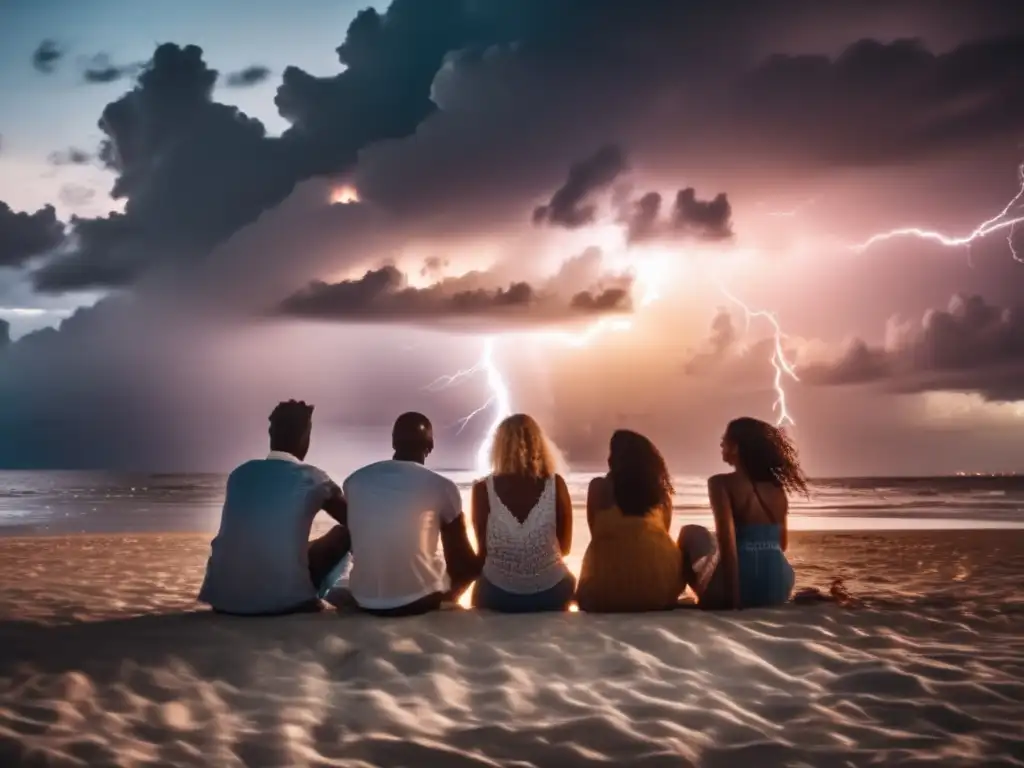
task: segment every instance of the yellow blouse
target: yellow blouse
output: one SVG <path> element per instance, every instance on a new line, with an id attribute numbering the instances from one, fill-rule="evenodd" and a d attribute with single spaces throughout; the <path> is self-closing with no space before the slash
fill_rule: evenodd
<path id="1" fill-rule="evenodd" d="M 597 512 L 592 529 L 592 539 L 583 558 L 577 593 L 580 610 L 595 612 L 636 612 L 668 609 L 675 605 L 683 589 L 681 553 L 666 529 L 662 510 L 654 510 L 642 517 L 623 515 L 616 505 Z"/>

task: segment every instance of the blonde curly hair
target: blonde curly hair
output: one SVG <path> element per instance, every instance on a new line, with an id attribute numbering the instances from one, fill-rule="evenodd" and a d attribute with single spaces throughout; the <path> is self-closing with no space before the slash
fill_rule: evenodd
<path id="1" fill-rule="evenodd" d="M 525 414 L 514 414 L 503 420 L 496 429 L 491 449 L 491 468 L 494 475 L 519 475 L 537 478 L 553 476 L 557 471 L 555 454 L 541 427 L 534 418 Z"/>

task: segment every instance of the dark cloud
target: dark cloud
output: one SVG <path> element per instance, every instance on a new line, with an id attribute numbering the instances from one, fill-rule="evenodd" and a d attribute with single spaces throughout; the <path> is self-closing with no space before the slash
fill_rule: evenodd
<path id="1" fill-rule="evenodd" d="M 672 231 L 701 239 L 710 240 L 728 239 L 732 236 L 731 207 L 725 193 L 719 193 L 709 201 L 698 200 L 694 189 L 691 187 L 678 191 L 671 220 Z"/>
<path id="2" fill-rule="evenodd" d="M 548 203 L 535 209 L 533 215 L 533 223 L 557 225 L 572 229 L 593 223 L 596 216 L 596 205 L 588 201 L 591 194 L 607 189 L 628 167 L 625 153 L 621 147 L 615 144 L 608 144 L 601 147 L 587 158 L 572 165 L 565 183 L 555 192 Z"/>
<path id="3" fill-rule="evenodd" d="M 41 255 L 61 244 L 64 238 L 64 227 L 57 218 L 55 210 L 52 206 L 46 206 L 32 213 L 14 212 L 7 204 L 0 202 L 0 267 L 20 267 L 33 257 Z"/>
<path id="4" fill-rule="evenodd" d="M 571 308 L 592 312 L 607 312 L 622 311 L 631 307 L 631 298 L 627 289 L 621 288 L 606 288 L 597 293 L 590 291 L 582 291 L 574 295 L 570 304 Z"/>
<path id="5" fill-rule="evenodd" d="M 9 322 L 1 318 L 0 319 L 0 354 L 8 348 L 11 343 L 10 332 L 10 326 Z"/>
<path id="6" fill-rule="evenodd" d="M 33 66 L 36 70 L 45 74 L 50 74 L 55 71 L 56 66 L 64 56 L 65 52 L 58 44 L 57 42 L 51 39 L 45 39 L 37 46 L 32 55 L 32 62 Z"/>
<path id="7" fill-rule="evenodd" d="M 57 294 L 96 287 L 115 288 L 128 286 L 141 274 L 144 264 L 141 260 L 145 241 L 134 228 L 134 224 L 128 215 L 115 212 L 101 218 L 86 218 L 72 217 L 70 225 L 76 245 L 72 254 L 54 259 L 33 273 L 33 284 L 38 293 Z"/>
<path id="8" fill-rule="evenodd" d="M 809 363 L 800 369 L 801 378 L 809 383 L 826 386 L 885 382 L 900 391 L 953 391 L 978 393 L 990 400 L 1024 400 L 1024 312 L 1019 308 L 1004 308 L 992 305 L 980 296 L 955 295 L 945 310 L 928 310 L 919 323 L 907 323 L 895 317 L 888 322 L 885 344 L 875 346 L 856 338 L 837 359 L 826 362 Z"/>
<path id="9" fill-rule="evenodd" d="M 65 150 L 51 152 L 48 158 L 48 162 L 53 165 L 57 166 L 72 165 L 86 165 L 92 161 L 93 156 L 84 150 L 75 147 L 71 147 Z"/>
<path id="10" fill-rule="evenodd" d="M 353 21 L 337 53 L 344 72 L 320 78 L 293 67 L 286 69 L 274 103 L 292 126 L 279 138 L 266 137 L 262 124 L 210 98 L 217 73 L 206 66 L 197 47 L 160 46 L 133 91 L 107 107 L 100 125 L 108 136 L 105 163 L 119 174 L 113 196 L 125 200 L 133 238 L 117 247 L 138 251 L 136 277 L 165 261 L 202 261 L 212 248 L 282 200 L 300 179 L 349 171 L 360 151 L 375 143 L 361 164 L 360 190 L 381 205 L 401 212 L 417 205 L 439 212 L 525 191 L 533 196 L 549 182 L 551 170 L 584 147 L 618 136 L 639 152 L 674 154 L 683 139 L 705 164 L 745 164 L 755 155 L 767 163 L 843 161 L 858 154 L 897 160 L 900 145 L 912 156 L 927 147 L 952 146 L 944 137 L 960 136 L 965 147 L 1017 129 L 1021 107 L 1016 47 L 1000 41 L 980 42 L 946 54 L 906 52 L 906 44 L 861 43 L 836 57 L 776 57 L 758 65 L 752 57 L 764 49 L 765 29 L 786 30 L 785 20 L 804 16 L 828 29 L 826 16 L 851 20 L 851 29 L 870 31 L 861 17 L 893 14 L 844 3 L 825 11 L 808 2 L 721 4 L 710 10 L 687 3 L 564 0 L 502 4 L 397 0 L 383 13 L 367 9 Z M 575 224 L 589 218 L 585 177 L 567 185 L 538 217 Z M 81 252 L 69 255 L 82 288 L 103 288 L 104 266 L 91 273 L 87 262 L 112 258 L 84 241 Z M 870 131 L 848 128 L 850 103 L 856 103 L 856 125 L 871 121 Z M 931 78 L 922 89 L 916 76 L 926 59 Z M 724 230 L 702 223 L 697 231 L 724 237 Z M 607 173 L 614 176 L 616 158 L 609 149 Z M 418 133 L 403 148 L 390 141 Z M 482 186 L 489 192 L 477 202 L 472 198 Z M 896 67 L 891 79 L 877 72 Z M 38 282 L 54 285 L 44 273 Z"/>
<path id="11" fill-rule="evenodd" d="M 646 193 L 637 200 L 626 205 L 619 218 L 626 224 L 628 240 L 632 243 L 668 238 L 681 237 L 709 241 L 725 240 L 733 236 L 731 206 L 725 193 L 720 193 L 710 200 L 697 200 L 695 188 L 689 187 L 678 191 L 671 211 L 665 219 L 659 219 L 662 206 L 662 196 L 656 192 Z"/>
<path id="12" fill-rule="evenodd" d="M 275 102 L 292 127 L 280 138 L 268 137 L 261 123 L 211 98 L 217 76 L 194 46 L 160 46 L 131 91 L 105 108 L 100 125 L 106 139 L 99 159 L 116 175 L 114 193 L 125 213 L 73 221 L 73 246 L 33 276 L 41 291 L 134 287 L 61 326 L 12 345 L 19 365 L 0 366 L 0 431 L 20 440 L 0 447 L 0 464 L 156 463 L 185 456 L 212 456 L 211 441 L 241 453 L 264 441 L 265 402 L 238 402 L 300 395 L 316 381 L 322 401 L 410 405 L 409 376 L 420 376 L 437 349 L 400 371 L 395 391 L 379 397 L 381 338 L 374 327 L 343 334 L 335 327 L 243 324 L 231 347 L 218 336 L 226 319 L 193 316 L 187 303 L 216 263 L 228 263 L 223 284 L 272 306 L 312 278 L 377 263 L 412 241 L 417 255 L 437 252 L 440 238 L 419 240 L 428 225 L 448 239 L 472 230 L 500 236 L 527 217 L 534 204 L 562 182 L 568 164 L 610 137 L 620 138 L 645 189 L 680 178 L 702 190 L 728 189 L 736 201 L 746 192 L 722 174 L 737 168 L 751 184 L 774 185 L 778 168 L 823 172 L 838 164 L 917 162 L 1017 142 L 1020 71 L 1013 48 L 983 37 L 1004 22 L 971 27 L 992 3 L 944 4 L 726 1 L 710 4 L 641 0 L 554 0 L 501 3 L 408 0 L 359 15 L 339 51 L 342 73 L 320 78 L 290 67 Z M 572 382 L 558 402 L 563 433 L 584 422 L 595 426 L 575 444 L 598 448 L 623 411 L 653 414 L 668 441 L 695 411 L 703 419 L 708 401 L 680 396 L 676 346 L 665 355 L 631 334 L 621 334 L 564 363 Z M 622 286 L 569 279 L 556 290 L 527 272 L 530 245 L 569 234 L 531 229 L 520 265 L 510 262 L 499 283 L 448 283 L 441 304 L 461 290 L 479 307 L 525 295 L 560 318 L 606 306 Z M 893 26 L 863 20 L 882 14 L 940 30 L 957 13 L 977 41 L 974 53 L 953 50 L 960 28 L 934 44 L 936 67 L 956 77 L 928 78 L 913 55 L 887 59 L 891 83 L 864 63 L 875 54 L 840 52 L 860 36 L 891 40 Z M 366 204 L 320 210 L 322 194 L 299 199 L 296 182 L 351 173 Z M 751 357 L 764 369 L 736 382 L 770 391 L 768 351 L 734 342 L 724 358 Z M 722 423 L 737 405 L 719 379 L 688 382 L 709 389 Z M 188 276 L 174 293 L 151 278 L 166 267 Z M 807 388 L 800 395 L 843 403 L 859 394 Z M 322 349 L 352 344 L 328 375 Z M 293 204 L 299 208 L 277 232 L 261 224 Z M 366 397 L 339 397 L 336 389 L 347 381 L 361 382 Z M 652 223 L 672 220 L 671 199 L 659 200 Z M 724 327 L 714 330 L 704 353 L 730 335 Z M 664 301 L 634 321 L 637 326 L 674 302 Z M 373 370 L 352 372 L 350 360 L 373 360 Z M 238 439 L 251 420 L 255 444 Z M 196 423 L 218 424 L 217 434 L 195 430 Z M 903 49 L 879 43 L 882 58 Z M 814 49 L 829 55 L 809 58 L 794 52 Z M 662 367 L 642 368 L 644 353 Z"/>
<path id="13" fill-rule="evenodd" d="M 818 162 L 848 163 L 896 163 L 977 146 L 980 141 L 1017 141 L 1024 111 L 1024 37 L 1008 36 L 965 43 L 947 52 L 933 53 L 921 39 L 903 39 L 888 43 L 867 39 L 854 43 L 837 56 L 776 54 L 739 81 L 731 111 L 741 129 L 737 134 L 762 149 L 766 143 L 786 150 L 787 158 L 798 154 Z"/>
<path id="14" fill-rule="evenodd" d="M 499 323 L 526 324 L 550 323 L 575 319 L 588 314 L 631 311 L 629 290 L 620 286 L 579 291 L 568 300 L 549 289 L 559 283 L 559 276 L 538 287 L 523 281 L 513 282 L 507 286 L 488 286 L 489 278 L 481 273 L 472 273 L 456 278 L 450 278 L 423 288 L 409 286 L 405 275 L 394 266 L 387 265 L 379 269 L 367 271 L 362 277 L 330 284 L 318 280 L 284 301 L 280 308 L 281 313 L 289 316 L 353 322 L 402 322 L 419 324 L 456 319 L 485 319 Z"/>
<path id="15" fill-rule="evenodd" d="M 139 76 L 135 89 L 106 107 L 99 125 L 107 136 L 100 159 L 118 174 L 112 196 L 124 200 L 130 240 L 114 242 L 113 233 L 104 233 L 104 249 L 83 236 L 81 250 L 43 269 L 35 279 L 45 290 L 107 288 L 108 262 L 125 260 L 106 249 L 133 250 L 133 280 L 170 259 L 177 261 L 200 261 L 218 244 L 285 198 L 300 180 L 348 171 L 360 150 L 372 141 L 408 136 L 435 107 L 430 86 L 447 53 L 477 43 L 487 46 L 524 30 L 524 23 L 504 24 L 506 15 L 513 19 L 534 18 L 539 5 L 499 11 L 455 0 L 426 3 L 395 0 L 384 14 L 365 9 L 353 21 L 337 55 L 345 70 L 333 77 L 318 78 L 292 66 L 285 70 L 275 101 L 281 115 L 293 124 L 280 138 L 268 138 L 262 123 L 210 98 L 218 73 L 206 65 L 197 46 L 161 45 Z M 101 59 L 95 68 L 101 81 L 124 73 Z M 100 219 L 93 232 L 108 229 Z"/>
<path id="16" fill-rule="evenodd" d="M 225 79 L 225 83 L 228 87 L 239 88 L 250 87 L 261 83 L 265 81 L 270 77 L 271 73 L 270 69 L 261 65 L 253 65 L 235 72 L 228 73 Z"/>
<path id="17" fill-rule="evenodd" d="M 96 190 L 79 184 L 65 184 L 60 188 L 59 197 L 62 203 L 71 207 L 80 207 L 91 203 L 95 198 L 97 193 Z"/>
<path id="18" fill-rule="evenodd" d="M 86 83 L 95 84 L 106 84 L 133 77 L 141 71 L 145 65 L 139 62 L 120 65 L 112 62 L 109 55 L 105 53 L 100 53 L 94 55 L 85 62 L 82 69 L 82 78 Z"/>
<path id="19" fill-rule="evenodd" d="M 47 292 L 120 286 L 132 281 L 156 264 L 201 260 L 213 246 L 250 221 L 265 208 L 283 199 L 295 184 L 281 143 L 268 141 L 262 124 L 233 108 L 210 100 L 218 74 L 205 65 L 199 47 L 162 44 L 132 90 L 106 107 L 99 125 L 107 137 L 100 148 L 100 160 L 118 175 L 111 195 L 125 201 L 124 214 L 73 222 L 79 246 L 73 253 L 41 268 L 34 278 L 39 289 Z"/>

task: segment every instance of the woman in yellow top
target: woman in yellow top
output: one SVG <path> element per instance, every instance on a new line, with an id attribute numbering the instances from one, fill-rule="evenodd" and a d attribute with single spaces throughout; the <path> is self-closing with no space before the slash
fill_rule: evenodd
<path id="1" fill-rule="evenodd" d="M 663 610 L 674 607 L 683 588 L 680 550 L 669 533 L 672 511 L 673 485 L 663 457 L 650 440 L 633 431 L 619 430 L 611 437 L 608 475 L 594 479 L 588 488 L 587 514 L 592 539 L 584 556 L 576 599 L 581 610 L 591 612 L 633 612 Z"/>

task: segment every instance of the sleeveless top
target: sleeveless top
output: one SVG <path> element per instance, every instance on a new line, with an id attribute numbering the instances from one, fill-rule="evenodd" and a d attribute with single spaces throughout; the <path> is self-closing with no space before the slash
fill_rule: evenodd
<path id="1" fill-rule="evenodd" d="M 485 535 L 486 555 L 482 575 L 495 587 L 515 594 L 530 594 L 547 590 L 558 584 L 569 572 L 563 560 L 557 534 L 555 477 L 548 477 L 539 498 L 522 523 L 510 512 L 495 491 L 493 474 L 486 479 L 489 510 Z"/>
<path id="2" fill-rule="evenodd" d="M 584 555 L 579 580 L 577 599 L 581 610 L 591 612 L 631 612 L 661 610 L 673 607 L 683 589 L 681 552 L 666 528 L 661 511 L 653 510 L 643 516 L 624 515 L 616 504 L 598 510 L 594 516 L 591 541 Z"/>
<path id="3" fill-rule="evenodd" d="M 760 505 L 771 522 L 738 524 L 734 520 L 741 607 L 747 608 L 776 606 L 787 602 L 793 590 L 795 574 L 781 546 L 781 524 L 777 523 L 769 506 L 764 503 L 755 483 L 751 481 L 752 490 Z M 720 562 L 720 553 L 717 547 L 696 567 L 702 591 L 706 589 Z"/>

